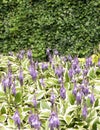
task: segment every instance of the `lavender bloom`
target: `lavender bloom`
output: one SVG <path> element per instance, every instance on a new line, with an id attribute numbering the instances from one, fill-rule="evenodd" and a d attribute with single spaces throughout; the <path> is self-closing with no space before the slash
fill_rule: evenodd
<path id="1" fill-rule="evenodd" d="M 12 73 L 10 67 L 9 65 L 9 67 L 8 70 L 9 68 L 7 77 L 8 79 L 8 84 L 9 90 L 12 84 Z"/>
<path id="2" fill-rule="evenodd" d="M 27 55 L 29 59 L 32 59 L 32 51 L 30 50 L 28 50 Z"/>
<path id="3" fill-rule="evenodd" d="M 74 84 L 74 88 L 72 92 L 75 97 L 77 93 L 77 86 L 75 82 Z"/>
<path id="4" fill-rule="evenodd" d="M 15 82 L 15 78 L 13 84 L 12 89 L 12 93 L 15 97 L 16 93 Z"/>
<path id="5" fill-rule="evenodd" d="M 91 93 L 90 97 L 89 95 L 90 101 L 90 103 L 93 104 L 95 100 L 93 93 Z"/>
<path id="6" fill-rule="evenodd" d="M 33 66 L 31 65 L 29 68 L 30 75 L 31 75 L 33 80 L 36 80 L 37 76 L 37 73 Z"/>
<path id="7" fill-rule="evenodd" d="M 58 55 L 58 51 L 56 50 L 54 50 L 54 55 Z"/>
<path id="8" fill-rule="evenodd" d="M 77 92 L 76 98 L 77 104 L 80 104 L 82 99 L 82 93 L 81 92 Z"/>
<path id="9" fill-rule="evenodd" d="M 29 117 L 29 123 L 31 126 L 31 128 L 35 128 L 35 129 L 39 130 L 41 126 L 41 123 L 37 114 L 31 114 Z"/>
<path id="10" fill-rule="evenodd" d="M 40 80 L 40 84 L 44 87 L 45 87 L 44 80 L 42 77 Z"/>
<path id="11" fill-rule="evenodd" d="M 20 52 L 22 56 L 23 55 L 24 57 L 25 51 L 25 50 L 21 50 Z"/>
<path id="12" fill-rule="evenodd" d="M 37 103 L 36 96 L 34 94 L 33 102 L 33 106 L 36 108 L 37 107 Z"/>
<path id="13" fill-rule="evenodd" d="M 83 71 L 83 76 L 86 76 L 88 73 L 88 69 L 86 67 Z"/>
<path id="14" fill-rule="evenodd" d="M 64 86 L 62 85 L 60 89 L 60 95 L 62 99 L 65 99 L 66 97 L 66 90 Z"/>
<path id="15" fill-rule="evenodd" d="M 79 64 L 75 70 L 75 72 L 79 74 L 81 70 Z"/>
<path id="16" fill-rule="evenodd" d="M 23 50 L 22 49 L 18 55 L 17 53 L 17 58 L 21 60 L 23 59 L 25 51 Z"/>
<path id="17" fill-rule="evenodd" d="M 72 68 L 75 69 L 77 68 L 79 62 L 77 57 L 75 57 L 72 63 Z"/>
<path id="18" fill-rule="evenodd" d="M 85 104 L 82 111 L 82 114 L 85 119 L 87 116 L 87 108 Z"/>
<path id="19" fill-rule="evenodd" d="M 62 77 L 64 72 L 64 71 L 63 67 L 59 66 L 57 69 L 56 67 L 55 74 L 56 75 L 59 77 Z"/>
<path id="20" fill-rule="evenodd" d="M 43 63 L 42 66 L 42 71 L 46 70 L 47 68 L 48 70 L 48 64 Z"/>
<path id="21" fill-rule="evenodd" d="M 63 77 L 59 77 L 58 80 L 59 83 L 63 83 Z"/>
<path id="22" fill-rule="evenodd" d="M 22 85 L 23 87 L 23 73 L 22 68 L 20 68 L 19 79 L 21 87 Z"/>
<path id="23" fill-rule="evenodd" d="M 52 105 L 54 104 L 56 96 L 55 98 L 55 95 L 53 91 L 51 94 L 50 101 Z"/>
<path id="24" fill-rule="evenodd" d="M 6 92 L 6 88 L 7 88 L 9 83 L 9 79 L 8 78 L 4 78 L 2 82 L 4 88 L 4 92 Z"/>
<path id="25" fill-rule="evenodd" d="M 16 109 L 16 111 L 13 116 L 14 117 L 12 117 L 16 125 L 17 125 L 18 129 L 20 129 L 20 125 L 21 123 L 19 113 Z"/>
<path id="26" fill-rule="evenodd" d="M 67 58 L 69 62 L 70 61 L 71 63 L 72 59 L 71 55 L 70 54 Z"/>
<path id="27" fill-rule="evenodd" d="M 90 57 L 86 59 L 86 67 L 90 67 L 92 64 L 92 58 Z"/>
<path id="28" fill-rule="evenodd" d="M 50 130 L 54 130 L 54 128 L 59 128 L 60 122 L 58 118 L 58 115 L 54 112 L 52 112 L 49 119 L 49 124 Z"/>
<path id="29" fill-rule="evenodd" d="M 52 64 L 52 57 L 53 56 L 49 55 L 49 63 Z"/>
<path id="30" fill-rule="evenodd" d="M 12 83 L 12 76 L 10 72 L 7 73 L 9 74 L 5 77 L 4 78 L 2 82 L 4 88 L 4 92 L 6 92 L 6 88 L 9 87 L 10 90 Z"/>
<path id="31" fill-rule="evenodd" d="M 88 87 L 84 86 L 82 89 L 82 93 L 83 92 L 85 96 L 89 94 L 89 90 Z"/>
<path id="32" fill-rule="evenodd" d="M 68 72 L 68 74 L 70 78 L 71 80 L 73 76 L 73 69 L 71 67 Z"/>

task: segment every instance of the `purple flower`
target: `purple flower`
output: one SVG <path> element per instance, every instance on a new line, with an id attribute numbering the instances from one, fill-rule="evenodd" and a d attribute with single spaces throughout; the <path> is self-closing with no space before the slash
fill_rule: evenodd
<path id="1" fill-rule="evenodd" d="M 50 101 L 52 105 L 54 104 L 56 96 L 55 98 L 55 95 L 53 91 L 51 94 Z"/>
<path id="2" fill-rule="evenodd" d="M 75 57 L 72 63 L 72 68 L 75 69 L 77 68 L 79 62 L 77 57 Z"/>
<path id="3" fill-rule="evenodd" d="M 82 111 L 82 114 L 85 119 L 87 116 L 87 108 L 85 104 Z"/>
<path id="4" fill-rule="evenodd" d="M 36 108 L 37 107 L 37 103 L 36 96 L 34 94 L 33 102 L 33 106 Z"/>
<path id="5" fill-rule="evenodd" d="M 95 100 L 93 93 L 91 93 L 90 97 L 89 95 L 90 101 L 90 103 L 93 104 Z"/>
<path id="6" fill-rule="evenodd" d="M 22 85 L 23 87 L 23 73 L 22 68 L 20 68 L 19 79 L 21 87 Z"/>
<path id="7" fill-rule="evenodd" d="M 75 97 L 77 93 L 77 86 L 75 82 L 74 84 L 74 88 L 72 92 Z"/>
<path id="8" fill-rule="evenodd" d="M 44 71 L 44 70 L 48 69 L 48 64 L 44 63 L 42 65 L 42 71 Z"/>
<path id="9" fill-rule="evenodd" d="M 58 55 L 58 51 L 56 50 L 54 50 L 54 55 Z"/>
<path id="10" fill-rule="evenodd" d="M 27 55 L 29 59 L 32 59 L 32 52 L 33 51 L 29 50 L 27 51 Z"/>
<path id="11" fill-rule="evenodd" d="M 33 80 L 36 80 L 37 76 L 37 73 L 34 67 L 31 65 L 29 68 L 30 75 L 31 75 Z"/>
<path id="12" fill-rule="evenodd" d="M 4 92 L 6 92 L 6 88 L 9 87 L 10 90 L 12 83 L 12 76 L 10 72 L 8 72 L 8 75 L 4 77 L 3 81 L 2 79 L 2 84 L 4 88 Z"/>
<path id="13" fill-rule="evenodd" d="M 62 77 L 64 72 L 64 71 L 63 67 L 60 66 L 56 68 L 55 71 L 55 75 L 59 76 L 57 77 Z"/>
<path id="14" fill-rule="evenodd" d="M 52 64 L 52 60 L 53 62 L 52 58 L 52 57 L 53 56 L 49 55 L 49 63 Z"/>
<path id="15" fill-rule="evenodd" d="M 24 57 L 25 51 L 25 50 L 21 50 L 20 52 Z"/>
<path id="16" fill-rule="evenodd" d="M 71 55 L 70 54 L 67 58 L 69 62 L 70 61 L 71 63 L 72 59 Z"/>
<path id="17" fill-rule="evenodd" d="M 4 88 L 4 92 L 6 92 L 7 86 L 8 88 L 9 80 L 9 79 L 5 77 L 2 82 Z"/>
<path id="18" fill-rule="evenodd" d="M 81 69 L 79 65 L 78 65 L 75 70 L 75 72 L 79 74 L 81 71 Z"/>
<path id="19" fill-rule="evenodd" d="M 45 87 L 44 79 L 42 77 L 40 80 L 40 84 L 44 87 Z"/>
<path id="20" fill-rule="evenodd" d="M 71 67 L 68 72 L 68 74 L 70 78 L 71 80 L 73 76 L 74 75 L 73 70 Z"/>
<path id="21" fill-rule="evenodd" d="M 88 84 L 87 80 L 83 80 L 82 84 L 80 86 L 82 91 L 84 95 L 88 95 L 89 93 Z"/>
<path id="22" fill-rule="evenodd" d="M 60 122 L 58 118 L 58 115 L 54 112 L 52 112 L 49 119 L 49 124 L 50 130 L 54 130 L 54 128 L 59 128 Z"/>
<path id="23" fill-rule="evenodd" d="M 12 73 L 10 67 L 11 66 L 9 66 L 8 70 L 9 68 L 7 78 L 9 79 L 8 86 L 10 88 L 12 84 Z"/>
<path id="24" fill-rule="evenodd" d="M 20 125 L 21 123 L 19 113 L 16 109 L 16 111 L 13 116 L 14 117 L 12 117 L 16 125 L 17 125 L 18 129 L 20 129 Z"/>
<path id="25" fill-rule="evenodd" d="M 66 97 L 66 90 L 63 84 L 60 89 L 60 95 L 62 99 L 65 99 Z"/>
<path id="26" fill-rule="evenodd" d="M 88 69 L 86 67 L 83 71 L 83 76 L 86 76 L 88 73 Z"/>
<path id="27" fill-rule="evenodd" d="M 82 99 L 82 93 L 78 91 L 76 95 L 76 98 L 77 104 L 80 104 Z"/>
<path id="28" fill-rule="evenodd" d="M 59 77 L 58 80 L 59 83 L 63 83 L 63 77 Z"/>
<path id="29" fill-rule="evenodd" d="M 39 130 L 41 126 L 41 121 L 40 123 L 39 116 L 36 114 L 31 114 L 29 117 L 29 123 L 31 126 L 31 128 L 35 128 L 35 129 Z"/>
<path id="30" fill-rule="evenodd" d="M 17 58 L 21 60 L 22 60 L 24 56 L 25 50 L 21 50 L 17 55 Z"/>
<path id="31" fill-rule="evenodd" d="M 92 64 L 92 58 L 90 57 L 86 59 L 86 67 L 90 67 Z"/>
<path id="32" fill-rule="evenodd" d="M 15 82 L 15 78 L 12 86 L 12 93 L 15 97 L 16 93 Z"/>

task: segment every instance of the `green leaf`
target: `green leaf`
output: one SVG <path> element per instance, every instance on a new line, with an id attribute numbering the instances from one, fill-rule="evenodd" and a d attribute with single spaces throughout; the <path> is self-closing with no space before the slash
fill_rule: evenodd
<path id="1" fill-rule="evenodd" d="M 20 103 L 22 100 L 22 93 L 20 92 L 18 92 L 15 97 L 15 101 L 16 103 Z"/>
<path id="2" fill-rule="evenodd" d="M 37 91 L 36 98 L 38 100 L 43 98 L 43 97 L 46 93 L 46 91 L 44 90 L 40 90 L 42 91 Z"/>
<path id="3" fill-rule="evenodd" d="M 7 117 L 5 113 L 4 115 L 0 115 L 0 122 L 2 122 L 3 123 L 6 119 Z"/>
<path id="4" fill-rule="evenodd" d="M 65 115 L 64 118 L 64 119 L 69 126 L 72 121 L 74 119 L 69 115 Z"/>
<path id="5" fill-rule="evenodd" d="M 1 114 L 6 114 L 6 109 L 3 105 L 1 109 Z"/>

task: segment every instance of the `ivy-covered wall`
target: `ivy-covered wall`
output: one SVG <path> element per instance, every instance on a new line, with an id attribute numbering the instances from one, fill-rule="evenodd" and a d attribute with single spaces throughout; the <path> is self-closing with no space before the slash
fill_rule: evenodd
<path id="1" fill-rule="evenodd" d="M 35 57 L 40 59 L 45 58 L 45 51 L 46 47 L 55 48 L 59 50 L 61 54 L 76 54 L 80 56 L 83 56 L 88 55 L 94 52 L 98 47 L 100 40 L 100 0 L 0 0 L 0 52 L 6 53 L 9 51 L 19 51 L 17 50 L 32 48 L 33 50 L 34 57 Z"/>

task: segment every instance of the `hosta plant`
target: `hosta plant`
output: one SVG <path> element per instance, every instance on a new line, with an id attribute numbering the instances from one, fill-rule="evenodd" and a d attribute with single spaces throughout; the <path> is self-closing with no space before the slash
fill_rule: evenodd
<path id="1" fill-rule="evenodd" d="M 48 62 L 43 62 L 33 61 L 31 49 L 27 53 L 23 50 L 16 55 L 12 53 L 8 56 L 0 55 L 0 129 L 12 129 L 10 130 L 16 129 L 20 130 L 21 129 L 27 130 L 31 129 L 42 130 L 100 130 L 100 58 L 98 55 L 96 62 L 92 57 L 88 57 L 84 60 L 77 57 L 77 56 L 73 57 L 69 56 L 65 57 L 64 56 L 60 56 L 56 49 L 52 56 L 51 52 L 48 48 L 46 54 L 48 58 Z"/>

